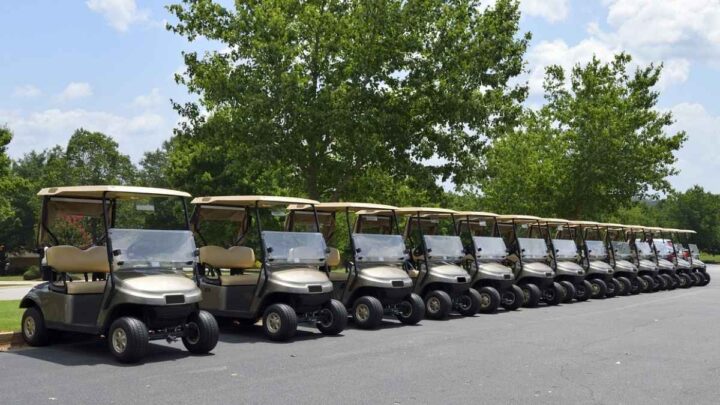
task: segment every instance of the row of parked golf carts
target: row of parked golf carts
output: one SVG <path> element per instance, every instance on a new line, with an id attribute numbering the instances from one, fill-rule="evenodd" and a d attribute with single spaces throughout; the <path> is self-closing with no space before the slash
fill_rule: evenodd
<path id="1" fill-rule="evenodd" d="M 120 186 L 79 186 L 41 189 L 42 207 L 38 238 L 44 282 L 31 290 L 23 300 L 22 336 L 31 345 L 46 345 L 59 330 L 105 336 L 112 355 L 125 362 L 139 361 L 145 354 L 151 339 L 180 340 L 191 353 L 207 353 L 215 347 L 219 334 L 218 321 L 229 325 L 262 323 L 264 334 L 272 340 L 288 340 L 295 335 L 298 323 L 313 325 L 323 334 L 336 335 L 343 331 L 350 317 L 358 328 L 374 329 L 389 315 L 406 324 L 417 324 L 422 318 L 445 319 L 453 312 L 463 316 L 536 306 L 543 302 L 547 305 L 709 284 L 710 279 L 694 245 L 686 243 L 692 231 L 475 212 L 458 212 L 440 208 L 406 207 L 358 203 L 322 203 L 306 199 L 271 196 L 224 196 L 194 198 L 192 214 L 187 204 L 188 193 L 166 189 Z"/>

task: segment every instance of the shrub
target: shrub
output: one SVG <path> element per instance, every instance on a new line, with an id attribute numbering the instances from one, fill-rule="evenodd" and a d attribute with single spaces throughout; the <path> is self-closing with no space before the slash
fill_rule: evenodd
<path id="1" fill-rule="evenodd" d="M 26 280 L 35 280 L 40 278 L 40 271 L 38 266 L 29 266 L 23 274 L 23 279 Z"/>

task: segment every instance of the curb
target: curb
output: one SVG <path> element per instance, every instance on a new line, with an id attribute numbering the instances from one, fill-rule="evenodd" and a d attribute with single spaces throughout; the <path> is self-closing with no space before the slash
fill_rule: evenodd
<path id="1" fill-rule="evenodd" d="M 24 341 L 20 332 L 0 332 L 0 345 L 16 345 L 20 344 Z"/>

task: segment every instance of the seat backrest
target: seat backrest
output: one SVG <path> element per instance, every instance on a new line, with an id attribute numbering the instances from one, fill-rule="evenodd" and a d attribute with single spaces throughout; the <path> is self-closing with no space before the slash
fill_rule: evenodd
<path id="1" fill-rule="evenodd" d="M 64 245 L 50 247 L 46 250 L 45 256 L 48 266 L 58 272 L 71 273 L 106 273 L 110 272 L 107 251 L 105 246 L 96 246 L 83 250 L 74 246 Z"/>
<path id="2" fill-rule="evenodd" d="M 330 267 L 335 267 L 340 265 L 341 263 L 341 256 L 339 250 L 335 248 L 329 247 L 329 251 L 328 256 L 326 260 L 326 264 Z"/>
<path id="3" fill-rule="evenodd" d="M 225 269 L 248 269 L 255 267 L 255 255 L 253 249 L 245 246 L 233 246 L 228 249 L 218 246 L 205 246 L 200 248 L 199 260 L 201 264 L 206 264 L 214 268 Z"/>

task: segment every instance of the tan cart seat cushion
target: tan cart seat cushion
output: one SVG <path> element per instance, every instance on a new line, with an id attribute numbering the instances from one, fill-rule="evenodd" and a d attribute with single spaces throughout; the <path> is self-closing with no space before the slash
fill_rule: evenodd
<path id="1" fill-rule="evenodd" d="M 228 249 L 218 246 L 205 246 L 200 248 L 200 253 L 199 257 L 200 263 L 209 265 L 214 268 L 223 269 L 242 269 L 253 268 L 255 264 L 255 255 L 253 249 L 243 246 L 233 246 Z"/>
<path id="2" fill-rule="evenodd" d="M 45 253 L 48 266 L 58 272 L 71 273 L 109 273 L 109 265 L 106 247 L 102 246 L 96 246 L 83 250 L 73 246 L 65 245 L 49 247 Z"/>
<path id="3" fill-rule="evenodd" d="M 75 281 L 73 282 L 67 282 L 67 294 L 73 295 L 88 294 L 102 294 L 104 291 L 106 285 L 106 281 Z"/>
<path id="4" fill-rule="evenodd" d="M 417 278 L 419 274 L 419 271 L 414 269 L 410 270 L 408 272 L 409 277 L 413 278 Z"/>
<path id="5" fill-rule="evenodd" d="M 235 286 L 252 285 L 256 285 L 258 281 L 260 273 L 258 272 L 252 272 L 239 275 L 226 275 L 220 276 L 221 285 L 226 286 Z"/>
<path id="6" fill-rule="evenodd" d="M 348 273 L 346 272 L 329 272 L 329 279 L 332 281 L 346 281 L 348 278 Z"/>
<path id="7" fill-rule="evenodd" d="M 335 248 L 330 247 L 328 256 L 326 260 L 327 265 L 330 267 L 335 267 L 340 265 L 341 263 L 341 256 L 339 250 Z"/>

